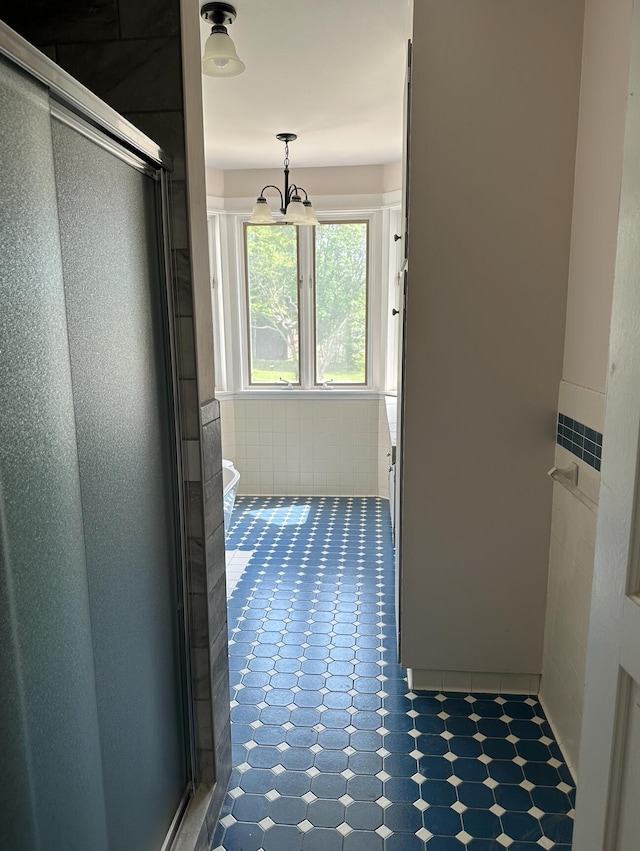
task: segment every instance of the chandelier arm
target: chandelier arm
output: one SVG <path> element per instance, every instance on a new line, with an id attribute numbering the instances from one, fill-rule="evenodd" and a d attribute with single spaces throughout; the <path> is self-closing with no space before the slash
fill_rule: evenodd
<path id="1" fill-rule="evenodd" d="M 307 191 L 302 187 L 294 184 L 290 187 L 292 188 L 290 189 L 295 190 L 295 194 L 304 193 L 305 197 L 305 200 L 309 200 Z"/>
<path id="2" fill-rule="evenodd" d="M 281 206 L 280 211 L 283 215 L 286 211 L 286 209 L 282 192 L 278 186 L 272 184 L 267 185 L 261 190 L 260 197 L 264 197 L 264 193 L 267 188 L 272 188 L 276 190 L 279 194 L 281 201 Z"/>

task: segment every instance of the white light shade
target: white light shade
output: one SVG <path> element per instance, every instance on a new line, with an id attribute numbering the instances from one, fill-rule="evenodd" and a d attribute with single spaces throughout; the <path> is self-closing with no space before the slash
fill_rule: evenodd
<path id="1" fill-rule="evenodd" d="M 254 206 L 250 219 L 248 221 L 249 224 L 275 224 L 275 220 L 265 198 L 259 198 Z"/>
<path id="2" fill-rule="evenodd" d="M 303 203 L 307 218 L 307 224 L 312 225 L 319 225 L 320 223 L 317 217 L 312 205 L 310 201 L 306 200 Z"/>
<path id="3" fill-rule="evenodd" d="M 204 74 L 217 77 L 227 77 L 241 74 L 245 69 L 245 64 L 238 58 L 234 43 L 228 34 L 224 32 L 212 32 L 206 42 L 202 62 L 202 70 Z"/>
<path id="4" fill-rule="evenodd" d="M 308 218 L 306 210 L 301 201 L 298 199 L 296 200 L 292 200 L 287 207 L 284 220 L 287 224 L 302 225 L 310 225 L 311 223 Z"/>

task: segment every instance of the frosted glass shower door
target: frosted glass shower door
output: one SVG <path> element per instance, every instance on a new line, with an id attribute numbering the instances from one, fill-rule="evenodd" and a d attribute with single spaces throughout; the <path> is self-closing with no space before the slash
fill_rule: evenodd
<path id="1" fill-rule="evenodd" d="M 0 57 L 0 347 L 0 848 L 15 851 L 44 851 L 48 849 L 108 851 L 83 532 L 83 524 L 56 200 L 48 90 Z"/>
<path id="2" fill-rule="evenodd" d="M 178 572 L 172 433 L 162 311 L 164 293 L 159 261 L 157 182 L 150 176 L 66 123 L 54 118 L 52 131 L 77 442 L 109 851 L 159 851 L 188 783 L 178 620 Z"/>

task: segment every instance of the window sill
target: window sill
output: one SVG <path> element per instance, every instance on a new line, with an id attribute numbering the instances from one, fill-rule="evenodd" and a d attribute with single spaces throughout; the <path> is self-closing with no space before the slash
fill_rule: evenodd
<path id="1" fill-rule="evenodd" d="M 368 400 L 384 398 L 384 391 L 377 391 L 369 388 L 357 389 L 343 389 L 335 388 L 331 389 L 319 388 L 315 389 L 281 388 L 270 388 L 252 388 L 239 391 L 216 391 L 215 398 L 221 401 L 234 399 L 255 400 L 282 399 L 295 400 L 327 400 L 333 398 L 343 401 L 348 400 Z"/>

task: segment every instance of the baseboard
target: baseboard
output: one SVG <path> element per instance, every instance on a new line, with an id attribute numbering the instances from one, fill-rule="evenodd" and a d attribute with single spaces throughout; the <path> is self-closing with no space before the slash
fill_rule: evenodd
<path id="1" fill-rule="evenodd" d="M 517 673 L 470 672 L 414 669 L 408 668 L 407 672 L 409 688 L 420 690 L 431 690 L 468 693 L 472 692 L 485 693 L 502 693 L 538 695 L 540 686 L 540 674 Z"/>
<path id="2" fill-rule="evenodd" d="M 324 498 L 350 498 L 354 499 L 371 498 L 378 498 L 388 500 L 388 495 L 384 496 L 377 492 L 363 494 L 326 492 L 320 493 L 286 493 L 284 488 L 279 490 L 274 487 L 270 487 L 268 493 L 257 493 L 246 491 L 240 487 L 237 494 L 239 496 L 252 498 L 261 496 L 276 497 L 288 497 L 311 498 L 315 497 Z"/>
<path id="3" fill-rule="evenodd" d="M 577 786 L 577 768 L 568 754 L 565 748 L 560 734 L 548 709 L 545 701 L 542 695 L 538 694 L 538 699 L 553 733 L 556 742 L 562 753 L 565 762 L 571 774 L 575 785 Z"/>

